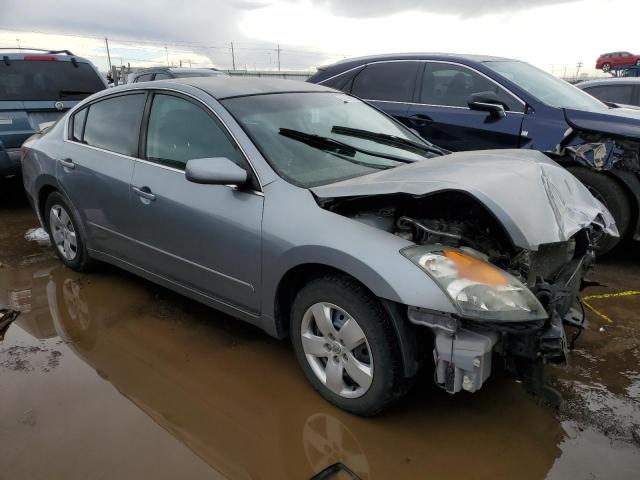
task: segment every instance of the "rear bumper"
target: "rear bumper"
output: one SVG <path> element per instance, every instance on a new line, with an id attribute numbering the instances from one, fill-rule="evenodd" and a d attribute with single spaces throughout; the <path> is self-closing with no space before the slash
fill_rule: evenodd
<path id="1" fill-rule="evenodd" d="M 0 149 L 0 177 L 16 176 L 21 174 L 21 152 L 19 148 L 14 149 Z"/>

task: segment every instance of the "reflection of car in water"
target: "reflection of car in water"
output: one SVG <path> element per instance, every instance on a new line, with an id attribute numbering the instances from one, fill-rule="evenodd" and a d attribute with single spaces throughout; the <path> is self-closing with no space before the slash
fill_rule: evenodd
<path id="1" fill-rule="evenodd" d="M 125 275 L 107 272 L 87 277 L 58 266 L 34 279 L 32 288 L 34 301 L 31 312 L 39 311 L 42 319 L 49 310 L 50 325 L 67 344 L 72 351 L 139 408 L 223 475 L 236 479 L 305 479 L 336 462 L 342 462 L 362 478 L 459 478 L 468 474 L 471 464 L 475 472 L 498 471 L 512 477 L 525 467 L 532 477 L 543 477 L 561 450 L 548 438 L 559 438 L 560 428 L 551 413 L 529 401 L 522 392 L 508 381 L 496 386 L 499 395 L 489 392 L 458 402 L 456 408 L 445 408 L 451 401 L 447 394 L 437 391 L 428 403 L 418 398 L 416 406 L 368 422 L 329 406 L 304 386 L 284 344 L 264 341 L 264 335 L 223 317 L 208 323 L 209 310 L 187 301 L 188 314 L 179 308 L 167 315 L 154 291 Z M 505 436 L 497 445 L 505 457 L 517 459 L 501 468 L 485 460 L 495 454 L 496 443 L 478 442 L 478 431 L 490 438 Z M 30 323 L 28 312 L 17 321 Z M 461 450 L 467 461 L 458 462 Z"/>

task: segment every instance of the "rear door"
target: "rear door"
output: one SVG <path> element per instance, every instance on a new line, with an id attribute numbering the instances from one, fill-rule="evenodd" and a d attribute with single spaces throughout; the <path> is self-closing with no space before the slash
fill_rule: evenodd
<path id="1" fill-rule="evenodd" d="M 132 183 L 133 197 L 131 215 L 135 220 L 135 238 L 140 242 L 136 263 L 145 269 L 206 296 L 249 312 L 259 313 L 259 288 L 261 276 L 261 225 L 264 198 L 254 177 L 251 181 L 254 187 L 238 188 L 221 185 L 203 185 L 187 181 L 184 172 L 188 159 L 225 157 L 235 162 L 252 175 L 250 166 L 235 141 L 222 124 L 204 105 L 188 97 L 163 91 L 155 94 L 149 110 L 146 130 L 143 134 L 144 159 L 136 162 Z"/>
<path id="2" fill-rule="evenodd" d="M 418 86 L 416 101 L 411 107 L 408 113 L 408 120 L 412 125 L 426 140 L 446 149 L 454 151 L 501 148 L 516 148 L 520 146 L 520 136 L 525 107 L 523 103 L 489 78 L 466 66 L 447 62 L 425 62 L 423 71 Z M 491 117 L 487 112 L 471 110 L 468 106 L 467 100 L 471 94 L 490 91 L 494 92 L 507 107 L 506 116 L 498 119 Z"/>
<path id="3" fill-rule="evenodd" d="M 135 259 L 135 243 L 132 237 L 134 221 L 131 209 L 130 183 L 133 171 L 134 158 L 137 154 L 142 117 L 147 94 L 141 90 L 100 99 L 74 114 L 69 123 L 69 136 L 58 162 L 57 173 L 58 179 L 68 197 L 79 212 L 87 229 L 90 248 L 132 263 Z"/>
<path id="4" fill-rule="evenodd" d="M 408 118 L 409 102 L 413 100 L 416 84 L 416 79 L 420 62 L 416 61 L 390 61 L 369 64 L 357 74 L 351 83 L 351 93 L 375 106 L 405 124 L 409 123 Z"/>
<path id="5" fill-rule="evenodd" d="M 54 55 L 25 55 L 20 59 L 5 57 L 4 61 L 0 61 L 0 141 L 5 149 L 18 149 L 29 136 L 38 131 L 41 123 L 54 121 L 61 117 L 64 112 L 91 94 L 104 89 L 106 85 L 92 66 L 86 62 L 78 61 L 73 57 L 68 58 Z"/>

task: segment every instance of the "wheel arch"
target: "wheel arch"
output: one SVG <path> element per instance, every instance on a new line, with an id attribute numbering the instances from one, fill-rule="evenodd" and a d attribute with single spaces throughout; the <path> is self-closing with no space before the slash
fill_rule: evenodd
<path id="1" fill-rule="evenodd" d="M 291 267 L 281 278 L 275 290 L 273 312 L 276 334 L 280 338 L 288 337 L 292 304 L 295 297 L 302 287 L 314 279 L 326 276 L 345 276 L 356 282 L 379 301 L 391 320 L 398 342 L 398 347 L 402 358 L 404 377 L 413 377 L 417 372 L 424 352 L 424 345 L 415 340 L 421 336 L 419 328 L 409 322 L 406 313 L 406 305 L 384 298 L 379 295 L 355 274 L 355 275 L 339 267 L 322 263 L 302 263 Z"/>

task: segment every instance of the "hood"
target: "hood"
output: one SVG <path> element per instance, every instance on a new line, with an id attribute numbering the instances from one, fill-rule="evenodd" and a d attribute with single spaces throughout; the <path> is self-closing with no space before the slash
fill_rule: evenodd
<path id="1" fill-rule="evenodd" d="M 596 112 L 565 109 L 565 120 L 572 129 L 596 133 L 602 133 L 617 136 L 621 136 L 629 138 L 640 139 L 640 109 L 632 108 L 613 108 L 600 112 Z"/>
<path id="2" fill-rule="evenodd" d="M 618 236 L 614 220 L 608 210 L 569 172 L 539 152 L 531 150 L 489 150 L 483 151 L 460 152 L 438 157 L 311 189 L 320 199 L 403 193 L 420 196 L 438 192 L 456 190 L 470 194 L 486 207 L 501 223 L 516 246 L 530 250 L 537 250 L 540 245 L 565 241 L 581 229 L 595 223 L 611 235 Z"/>

